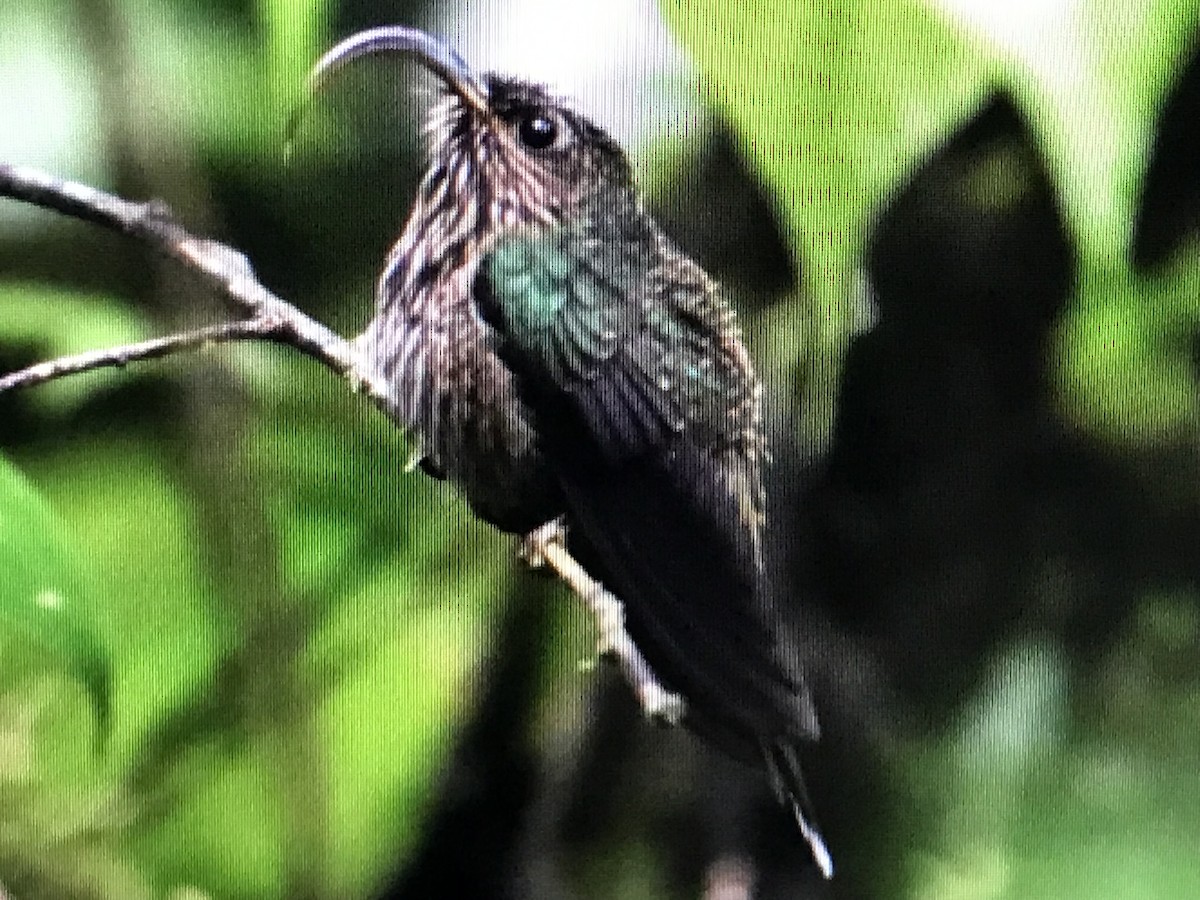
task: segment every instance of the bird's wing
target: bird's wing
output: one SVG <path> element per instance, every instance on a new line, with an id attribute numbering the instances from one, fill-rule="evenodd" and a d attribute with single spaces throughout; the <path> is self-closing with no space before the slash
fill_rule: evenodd
<path id="1" fill-rule="evenodd" d="M 520 392 L 533 411 L 541 446 L 566 498 L 570 544 L 587 567 L 625 603 L 628 630 L 661 680 L 688 700 L 699 729 L 742 736 L 815 737 L 817 720 L 799 674 L 779 650 L 779 626 L 771 621 L 760 547 L 761 527 L 759 387 L 729 310 L 701 269 L 642 234 L 640 242 L 578 226 L 559 226 L 518 234 L 497 245 L 483 266 L 477 292 L 485 318 L 497 330 L 499 351 L 516 374 Z"/>

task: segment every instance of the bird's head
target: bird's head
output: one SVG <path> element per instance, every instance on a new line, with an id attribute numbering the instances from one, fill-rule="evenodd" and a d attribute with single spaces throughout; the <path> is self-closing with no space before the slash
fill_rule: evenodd
<path id="1" fill-rule="evenodd" d="M 490 74 L 476 75 L 447 44 L 415 28 L 388 26 L 362 31 L 340 42 L 323 56 L 309 76 L 310 91 L 315 95 L 339 69 L 364 56 L 388 53 L 407 55 L 437 76 L 444 86 L 444 98 L 429 114 L 428 129 L 431 139 L 430 166 L 417 201 L 427 207 L 457 209 L 476 228 L 498 229 L 566 218 L 581 207 L 633 197 L 632 173 L 626 155 L 609 135 L 538 85 Z"/>

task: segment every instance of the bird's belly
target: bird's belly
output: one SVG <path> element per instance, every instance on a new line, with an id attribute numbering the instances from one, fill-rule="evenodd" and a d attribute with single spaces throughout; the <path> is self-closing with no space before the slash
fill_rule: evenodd
<path id="1" fill-rule="evenodd" d="M 475 410 L 469 418 L 454 418 L 441 424 L 434 454 L 435 463 L 440 464 L 448 479 L 458 486 L 476 515 L 503 531 L 523 535 L 561 514 L 562 509 L 557 490 L 535 446 L 532 432 L 524 428 L 508 432 L 512 423 L 508 415 L 496 409 Z"/>
<path id="2" fill-rule="evenodd" d="M 389 336 L 370 330 L 359 339 L 395 388 L 402 416 L 428 462 L 459 488 L 476 515 L 503 531 L 524 534 L 562 513 L 560 495 L 539 451 L 529 411 L 518 396 L 513 376 L 489 346 L 481 326 L 468 313 L 445 321 L 415 323 Z"/>

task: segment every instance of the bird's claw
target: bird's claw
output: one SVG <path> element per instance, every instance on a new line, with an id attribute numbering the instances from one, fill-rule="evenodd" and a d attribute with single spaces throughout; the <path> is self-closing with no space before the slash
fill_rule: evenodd
<path id="1" fill-rule="evenodd" d="M 565 524 L 562 518 L 557 518 L 540 526 L 527 534 L 521 539 L 518 551 L 519 558 L 529 567 L 533 569 L 541 568 L 547 564 L 547 549 L 554 545 L 565 546 L 566 540 Z"/>
<path id="2" fill-rule="evenodd" d="M 419 434 L 410 433 L 408 450 L 403 469 L 404 474 L 412 474 L 418 467 L 425 454 L 425 446 L 423 441 Z"/>
<path id="3" fill-rule="evenodd" d="M 639 686 L 638 695 L 639 702 L 645 715 L 656 723 L 668 727 L 677 727 L 684 717 L 686 706 L 682 698 L 664 688 L 656 680 Z"/>

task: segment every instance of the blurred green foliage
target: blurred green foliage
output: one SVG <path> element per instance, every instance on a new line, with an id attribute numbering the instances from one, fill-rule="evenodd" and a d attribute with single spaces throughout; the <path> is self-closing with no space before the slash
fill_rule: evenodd
<path id="1" fill-rule="evenodd" d="M 89 621 L 89 596 L 77 562 L 52 513 L 22 477 L 6 463 L 0 467 L 0 508 L 5 512 L 0 522 L 0 558 L 6 559 L 4 584 L 0 592 L 0 619 L 4 620 L 7 640 L 32 643 L 56 655 L 87 688 L 99 719 L 98 728 L 106 727 L 110 690 L 106 651 L 99 642 L 94 625 Z"/>
<path id="2" fill-rule="evenodd" d="M 369 897 L 408 865 L 431 856 L 438 809 L 484 788 L 455 781 L 450 763 L 483 713 L 488 676 L 509 651 L 497 637 L 536 591 L 509 578 L 510 543 L 473 520 L 443 486 L 402 472 L 406 442 L 314 366 L 270 349 L 236 348 L 123 372 L 94 373 L 0 400 L 0 885 L 17 897 Z M 1199 3 L 1168 0 L 1031 5 L 993 15 L 986 4 L 911 1 L 753 4 L 662 0 L 661 12 L 701 69 L 702 101 L 733 131 L 736 156 L 772 206 L 800 283 L 748 304 L 747 329 L 777 388 L 796 392 L 795 443 L 826 448 L 835 440 L 844 357 L 862 326 L 860 277 L 878 224 L 917 171 L 998 91 L 1023 115 L 1070 245 L 1069 298 L 1036 352 L 1049 386 L 1037 409 L 1128 479 L 1154 516 L 1190 524 L 1198 506 L 1200 246 L 1180 240 L 1160 267 L 1135 265 L 1136 228 L 1159 117 L 1196 44 Z M 898 736 L 879 740 L 882 774 L 907 805 L 883 826 L 869 805 L 832 813 L 844 896 L 951 898 L 1194 897 L 1200 889 L 1193 851 L 1200 839 L 1198 620 L 1195 550 L 1153 546 L 1125 614 L 1104 618 L 1081 653 L 1054 631 L 1086 566 L 1056 555 L 1012 585 L 1017 622 L 974 661 L 981 673 L 940 723 L 919 725 L 921 701 L 908 696 Z M 340 147 L 305 138 L 291 168 L 281 162 L 281 127 L 309 64 L 334 37 L 377 20 L 330 3 L 18 0 L 0 8 L 0 155 L 139 196 L 163 196 L 195 227 L 231 238 L 290 299 L 340 324 L 365 317 L 371 277 L 408 201 L 416 141 L 383 109 Z M 74 223 L 0 203 L 0 367 L 146 336 L 215 312 L 176 270 Z M 565 614 L 539 626 L 516 744 L 537 748 L 546 795 L 566 794 L 585 769 L 575 756 L 598 712 L 564 698 L 584 697 L 587 627 Z M 684 896 L 657 819 L 628 815 L 571 857 L 579 896 Z M 948 182 L 942 204 L 1000 218 L 1022 204 L 1033 184 L 1018 155 L 995 151 Z M 652 182 L 663 189 L 704 146 L 680 145 L 656 155 Z M 885 827 L 892 856 L 871 858 L 871 834 Z M 953 544 L 953 524 L 937 521 L 928 542 Z M 672 762 L 653 771 L 685 781 L 694 768 Z M 388 12 L 394 20 L 421 21 L 416 2 Z M 686 809 L 671 783 L 652 802 Z M 929 585 L 916 579 L 902 586 L 920 604 Z M 940 572 L 953 595 L 971 580 Z M 717 208 L 734 189 L 712 187 Z"/>
<path id="3" fill-rule="evenodd" d="M 1156 115 L 1194 44 L 1199 3 L 1168 0 L 1033 6 L 1001 11 L 983 4 L 910 0 L 769 4 L 728 4 L 715 2 L 665 2 L 662 9 L 704 71 L 712 103 L 737 126 L 743 149 L 779 201 L 794 252 L 806 271 L 805 286 L 811 297 L 806 351 L 823 358 L 822 380 L 829 384 L 855 327 L 849 297 L 874 220 L 916 164 L 994 89 L 1007 91 L 1032 125 L 1079 261 L 1079 290 L 1055 347 L 1065 413 L 1102 439 L 1123 442 L 1195 441 L 1200 424 L 1196 385 L 1187 337 L 1200 329 L 1200 298 L 1193 289 L 1197 254 L 1185 253 L 1167 274 L 1150 278 L 1125 273 L 1133 254 L 1134 226 Z M 1003 173 L 986 172 L 979 181 L 991 190 L 1004 183 Z M 815 420 L 827 429 L 834 416 L 826 401 Z"/>

